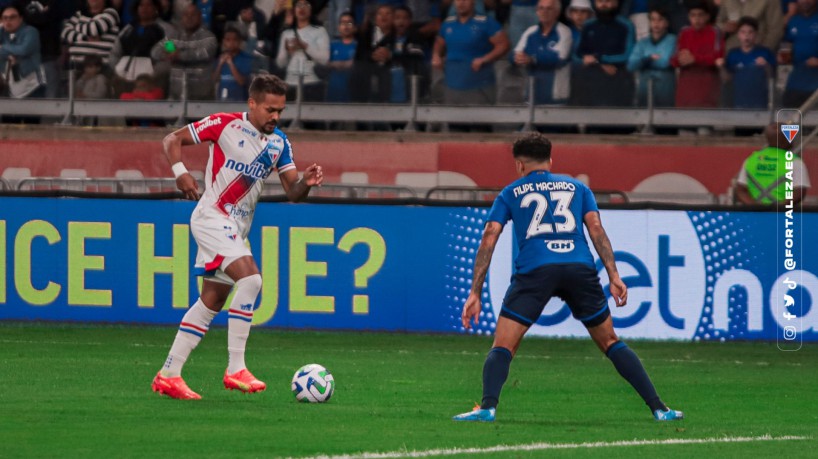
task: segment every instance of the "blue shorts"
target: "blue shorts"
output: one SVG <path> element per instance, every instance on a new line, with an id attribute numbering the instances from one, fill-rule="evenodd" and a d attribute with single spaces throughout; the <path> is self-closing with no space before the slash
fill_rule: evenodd
<path id="1" fill-rule="evenodd" d="M 571 263 L 569 264 L 552 264 L 544 265 L 526 273 L 514 275 L 510 286 L 504 299 L 500 315 L 526 326 L 532 325 L 539 319 L 546 304 L 553 296 L 557 296 L 568 304 L 574 318 L 580 321 L 588 328 L 601 324 L 611 315 L 596 270 L 584 264 Z"/>

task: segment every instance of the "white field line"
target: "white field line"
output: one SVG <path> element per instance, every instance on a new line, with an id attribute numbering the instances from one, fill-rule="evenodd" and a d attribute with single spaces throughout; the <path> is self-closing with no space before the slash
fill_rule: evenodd
<path id="1" fill-rule="evenodd" d="M 345 348 L 344 353 L 388 353 L 409 354 L 431 353 L 437 355 L 460 356 L 485 356 L 483 352 L 457 351 L 435 351 L 429 350 L 423 351 L 399 349 L 350 349 Z M 107 346 L 108 343 L 97 342 L 38 340 L 0 339 L 0 344 L 60 345 L 91 346 Z M 591 361 L 604 359 L 603 355 L 592 353 L 592 355 L 584 356 L 569 356 L 556 354 L 552 355 L 518 354 L 514 359 L 537 360 L 576 360 Z M 674 359 L 642 358 L 643 361 L 652 362 L 681 363 L 711 363 L 715 361 L 696 359 Z M 166 348 L 169 344 L 164 343 L 129 343 L 125 347 L 157 347 Z M 741 365 L 746 363 L 742 361 L 736 360 L 731 362 L 727 361 L 717 363 Z M 757 366 L 769 366 L 770 362 L 762 361 L 750 363 Z M 786 362 L 779 365 L 801 367 L 801 363 Z M 279 350 L 281 348 L 267 348 Z"/>
<path id="2" fill-rule="evenodd" d="M 480 448 L 453 448 L 416 451 L 374 452 L 364 452 L 355 454 L 310 456 L 302 459 L 380 459 L 403 458 L 418 458 L 436 456 L 450 456 L 472 454 L 482 454 L 504 452 L 520 452 L 565 449 L 581 449 L 665 445 L 708 444 L 725 443 L 737 443 L 771 441 L 808 440 L 812 437 L 798 436 L 783 436 L 775 437 L 769 435 L 750 437 L 733 437 L 690 439 L 640 440 L 605 442 L 565 443 L 538 443 L 519 445 L 502 445 Z"/>

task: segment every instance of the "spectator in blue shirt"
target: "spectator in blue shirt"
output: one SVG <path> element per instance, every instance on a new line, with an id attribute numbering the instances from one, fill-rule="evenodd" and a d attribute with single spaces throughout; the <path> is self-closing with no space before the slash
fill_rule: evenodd
<path id="1" fill-rule="evenodd" d="M 772 51 L 765 47 L 757 44 L 758 22 L 754 17 L 741 17 L 738 22 L 737 35 L 739 42 L 739 46 L 729 51 L 725 59 L 718 59 L 716 64 L 724 68 L 726 77 L 733 80 L 733 108 L 766 109 L 768 102 L 768 81 L 774 70 L 775 57 Z"/>
<path id="2" fill-rule="evenodd" d="M 676 42 L 676 36 L 669 33 L 669 18 L 664 10 L 656 9 L 649 12 L 650 35 L 638 41 L 628 59 L 628 70 L 632 72 L 638 72 L 637 105 L 646 107 L 648 95 L 648 81 L 653 80 L 653 102 L 655 106 L 664 107 L 671 107 L 675 105 L 675 72 L 670 63 L 671 58 L 675 52 Z"/>
<path id="3" fill-rule="evenodd" d="M 242 51 L 243 38 L 238 30 L 232 27 L 226 27 L 222 41 L 222 53 L 219 57 L 214 72 L 214 81 L 218 81 L 217 100 L 241 102 L 248 100 L 248 89 L 249 77 L 252 70 L 252 56 Z"/>
<path id="4" fill-rule="evenodd" d="M 534 91 L 534 104 L 566 104 L 570 91 L 570 64 L 572 49 L 572 34 L 568 26 L 558 22 L 561 10 L 561 3 L 557 0 L 539 0 L 536 8 L 537 16 L 540 22 L 526 30 L 517 44 L 514 51 L 513 60 L 516 65 L 527 68 L 535 80 Z"/>
<path id="5" fill-rule="evenodd" d="M 357 44 L 355 37 L 357 31 L 353 14 L 349 12 L 341 14 L 336 29 L 341 37 L 330 42 L 330 59 L 328 64 L 331 70 L 328 80 L 326 102 L 351 102 L 349 84 L 351 71 L 353 67 Z"/>
<path id="6" fill-rule="evenodd" d="M 580 66 L 576 67 L 577 74 L 571 89 L 571 101 L 573 105 L 590 106 L 630 106 L 633 102 L 633 77 L 627 70 L 626 65 L 634 44 L 634 27 L 626 18 L 618 16 L 618 0 L 595 0 L 597 17 L 587 22 L 583 28 L 575 59 Z"/>
<path id="7" fill-rule="evenodd" d="M 440 33 L 435 42 L 432 59 L 432 66 L 444 70 L 444 101 L 448 104 L 494 104 L 496 97 L 496 84 L 493 63 L 504 56 L 510 48 L 509 41 L 500 24 L 492 18 L 475 14 L 475 0 L 454 0 L 456 15 L 448 17 L 441 26 Z"/>
<path id="8" fill-rule="evenodd" d="M 391 51 L 392 55 L 391 80 L 391 90 L 390 102 L 401 103 L 408 102 L 411 95 L 411 76 L 419 76 L 419 96 L 423 96 L 426 92 L 424 88 L 428 79 L 428 74 L 424 50 L 424 40 L 417 30 L 413 25 L 413 13 L 407 6 L 399 6 L 395 8 L 393 24 L 394 28 L 395 40 Z"/>
<path id="9" fill-rule="evenodd" d="M 0 30 L 0 72 L 8 72 L 10 97 L 21 98 L 42 97 L 45 93 L 45 83 L 41 65 L 41 57 L 39 31 L 24 22 L 20 8 L 13 6 L 7 6 L 1 9 L 2 26 Z"/>
<path id="10" fill-rule="evenodd" d="M 789 77 L 783 97 L 783 105 L 790 108 L 799 108 L 814 91 L 818 90 L 818 11 L 816 11 L 816 0 L 798 0 L 798 14 L 791 18 L 787 25 L 784 41 L 792 43 L 792 58 L 793 70 Z"/>

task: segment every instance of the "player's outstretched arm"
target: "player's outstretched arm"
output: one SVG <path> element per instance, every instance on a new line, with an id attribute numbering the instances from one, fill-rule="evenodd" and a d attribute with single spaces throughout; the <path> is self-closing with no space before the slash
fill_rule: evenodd
<path id="1" fill-rule="evenodd" d="M 626 305 L 627 301 L 627 287 L 621 279 L 616 266 L 613 250 L 609 239 L 602 225 L 600 215 L 596 210 L 585 214 L 584 221 L 594 246 L 607 272 L 609 278 L 611 295 L 613 296 L 618 307 Z"/>
<path id="2" fill-rule="evenodd" d="M 183 127 L 167 135 L 163 140 L 163 151 L 171 166 L 176 180 L 177 187 L 184 195 L 186 199 L 197 200 L 199 199 L 198 187 L 195 179 L 188 172 L 182 161 L 182 146 L 195 144 L 188 127 Z"/>
<path id="3" fill-rule="evenodd" d="M 471 290 L 468 298 L 463 307 L 461 318 L 463 326 L 467 329 L 471 327 L 470 321 L 477 323 L 481 309 L 481 299 L 482 289 L 496 244 L 502 231 L 503 227 L 500 223 L 493 221 L 486 222 L 486 224 L 478 251 L 475 260 Z"/>
<path id="4" fill-rule="evenodd" d="M 280 179 L 286 194 L 289 201 L 294 202 L 298 202 L 306 198 L 312 186 L 320 186 L 323 181 L 323 172 L 321 166 L 313 164 L 305 169 L 303 176 L 299 179 L 297 169 L 291 169 L 280 174 Z"/>

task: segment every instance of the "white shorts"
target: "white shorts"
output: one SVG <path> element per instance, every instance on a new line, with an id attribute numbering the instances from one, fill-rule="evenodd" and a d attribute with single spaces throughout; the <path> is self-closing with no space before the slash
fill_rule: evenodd
<path id="1" fill-rule="evenodd" d="M 215 209 L 208 209 L 204 207 L 197 207 L 191 217 L 191 232 L 198 246 L 194 273 L 198 276 L 203 276 L 209 280 L 231 285 L 235 283 L 223 270 L 231 263 L 237 259 L 246 256 L 252 256 L 248 243 L 243 237 L 235 219 L 222 215 Z"/>

